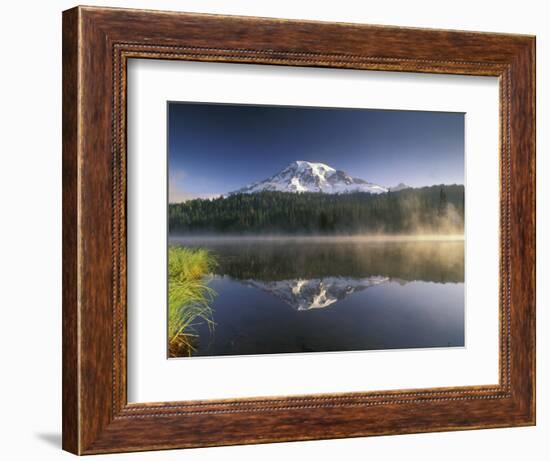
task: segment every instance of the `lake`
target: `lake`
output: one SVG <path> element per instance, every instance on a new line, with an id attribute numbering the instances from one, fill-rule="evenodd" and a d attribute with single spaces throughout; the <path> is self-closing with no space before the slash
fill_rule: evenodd
<path id="1" fill-rule="evenodd" d="M 170 237 L 170 244 L 194 248 L 202 247 L 211 250 L 217 260 L 215 272 L 208 277 L 208 286 L 217 293 L 212 304 L 214 327 L 211 331 L 205 324 L 198 325 L 194 356 L 210 356 L 347 351 L 464 346 L 464 243 L 463 239 L 351 238 L 340 237 L 266 238 L 198 238 Z"/>

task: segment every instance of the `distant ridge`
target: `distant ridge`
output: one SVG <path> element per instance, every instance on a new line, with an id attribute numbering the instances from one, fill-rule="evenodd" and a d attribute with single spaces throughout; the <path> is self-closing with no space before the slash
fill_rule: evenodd
<path id="1" fill-rule="evenodd" d="M 402 182 L 397 185 L 389 188 L 389 190 L 393 192 L 397 192 L 403 190 L 412 188 L 412 187 Z"/>

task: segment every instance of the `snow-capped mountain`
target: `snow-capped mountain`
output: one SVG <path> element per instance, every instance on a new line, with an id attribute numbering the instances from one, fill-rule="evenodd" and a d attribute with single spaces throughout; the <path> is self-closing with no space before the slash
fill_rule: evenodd
<path id="1" fill-rule="evenodd" d="M 265 282 L 253 280 L 248 280 L 243 283 L 274 295 L 298 311 L 303 311 L 314 309 L 326 308 L 354 293 L 390 281 L 389 277 L 379 276 L 373 276 L 365 278 L 333 277 L 327 277 L 315 279 L 297 279 Z"/>
<path id="2" fill-rule="evenodd" d="M 343 171 L 335 169 L 323 163 L 315 163 L 304 161 L 295 161 L 282 170 L 278 173 L 264 180 L 252 184 L 231 193 L 253 193 L 263 191 L 298 192 L 319 192 L 332 194 L 336 193 L 357 192 L 367 192 L 377 194 L 387 192 L 388 188 L 357 178 L 352 177 Z"/>

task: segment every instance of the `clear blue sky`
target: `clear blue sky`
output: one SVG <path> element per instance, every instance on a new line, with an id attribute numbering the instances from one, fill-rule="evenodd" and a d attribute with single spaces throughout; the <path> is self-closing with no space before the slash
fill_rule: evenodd
<path id="1" fill-rule="evenodd" d="M 293 161 L 300 160 L 325 163 L 356 177 L 385 186 L 392 186 L 402 182 L 415 187 L 437 184 L 464 184 L 464 114 L 460 113 L 273 106 L 236 105 L 169 102 L 168 109 L 169 194 L 171 202 L 196 197 L 208 197 L 224 194 L 273 175 Z"/>

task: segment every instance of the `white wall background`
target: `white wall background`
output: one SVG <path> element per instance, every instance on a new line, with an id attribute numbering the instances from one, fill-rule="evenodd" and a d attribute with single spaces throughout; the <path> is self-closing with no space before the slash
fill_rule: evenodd
<path id="1" fill-rule="evenodd" d="M 77 4 L 70 1 L 58 0 L 45 2 L 4 2 L 0 19 L 2 62 L 0 77 L 0 252 L 0 348 L 2 352 L 0 428 L 1 437 L 0 456 L 4 459 L 68 459 L 72 456 L 60 450 L 61 394 L 61 11 Z M 550 180 L 542 184 L 550 163 L 542 154 L 548 149 L 550 138 L 542 128 L 550 125 L 550 97 L 545 83 L 550 79 L 550 16 L 543 1 L 463 0 L 459 2 L 388 0 L 383 2 L 271 0 L 237 0 L 125 1 L 107 0 L 100 2 L 89 0 L 86 4 L 335 21 L 537 34 L 538 174 L 538 268 L 538 423 L 537 427 L 293 443 L 117 455 L 117 459 L 153 460 L 284 459 L 348 459 L 467 460 L 485 456 L 503 461 L 519 459 L 542 460 L 548 458 L 550 431 L 550 375 L 548 362 L 550 355 L 550 317 L 547 313 L 549 292 L 544 282 L 550 260 L 550 251 L 542 236 L 550 232 L 550 220 L 543 212 L 550 199 Z"/>

